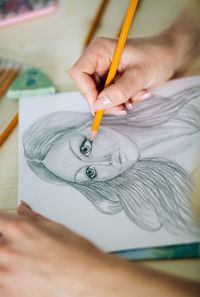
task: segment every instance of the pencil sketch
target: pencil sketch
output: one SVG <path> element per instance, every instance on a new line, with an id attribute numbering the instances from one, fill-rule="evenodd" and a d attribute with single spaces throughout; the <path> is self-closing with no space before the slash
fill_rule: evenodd
<path id="1" fill-rule="evenodd" d="M 139 227 L 149 231 L 156 231 L 163 228 L 169 232 L 176 234 L 194 233 L 198 232 L 195 227 L 191 213 L 192 195 L 193 188 L 192 175 L 197 168 L 193 159 L 195 143 L 200 135 L 200 86 L 192 86 L 167 98 L 156 96 L 135 106 L 126 116 L 105 116 L 98 136 L 92 145 L 88 140 L 92 119 L 88 113 L 82 113 L 63 111 L 49 114 L 37 120 L 24 132 L 23 139 L 24 155 L 31 170 L 40 178 L 47 182 L 58 185 L 71 186 L 81 193 L 102 213 L 113 215 L 123 211 L 131 221 Z"/>

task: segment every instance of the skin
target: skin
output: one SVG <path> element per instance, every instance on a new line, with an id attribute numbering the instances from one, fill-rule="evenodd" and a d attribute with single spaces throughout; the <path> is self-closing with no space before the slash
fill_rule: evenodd
<path id="1" fill-rule="evenodd" d="M 76 135 L 70 138 L 66 135 L 59 139 L 51 148 L 43 162 L 49 170 L 58 176 L 66 180 L 74 182 L 81 182 L 93 179 L 96 181 L 101 181 L 113 178 L 124 171 L 137 161 L 139 154 L 137 146 L 126 136 L 113 130 L 111 134 L 110 129 L 103 126 L 96 141 L 91 144 L 90 142 L 86 143 L 89 150 L 85 153 L 80 150 L 83 143 L 90 133 L 90 129 L 87 129 Z M 94 171 L 95 175 L 90 175 L 88 170 Z M 104 143 L 103 151 L 102 148 L 102 143 Z M 112 139 L 110 136 L 112 133 Z"/>
<path id="2" fill-rule="evenodd" d="M 189 281 L 182 281 L 160 273 L 143 268 L 141 265 L 121 260 L 115 257 L 102 252 L 89 242 L 81 237 L 73 233 L 62 225 L 55 223 L 43 217 L 32 211 L 28 205 L 22 202 L 18 210 L 21 217 L 4 214 L 0 214 L 0 230 L 3 230 L 0 240 L 0 297 L 13 297 L 26 296 L 33 297 L 37 296 L 48 297 L 78 297 L 87 296 L 98 297 L 113 296 L 118 297 L 127 296 L 156 296 L 158 291 L 162 291 L 162 296 L 183 296 L 199 296 L 200 285 Z"/>
<path id="3" fill-rule="evenodd" d="M 120 115 L 126 113 L 125 108 L 133 108 L 133 104 L 142 100 L 148 99 L 150 96 L 149 88 L 162 83 L 172 77 L 178 71 L 185 67 L 188 63 L 200 50 L 200 24 L 199 17 L 195 18 L 192 13 L 189 14 L 187 8 L 168 29 L 158 35 L 149 38 L 129 39 L 127 42 L 120 61 L 117 75 L 113 84 L 112 84 L 100 92 L 98 91 L 101 86 L 110 66 L 117 41 L 116 39 L 99 38 L 95 39 L 69 71 L 69 74 L 89 104 L 93 115 L 95 110 L 103 109 L 110 113 Z"/>
<path id="4" fill-rule="evenodd" d="M 73 233 L 61 225 L 55 223 L 35 213 L 26 204 L 20 204 L 19 213 L 22 217 L 0 214 L 0 229 L 3 233 L 0 237 L 0 297 L 34 296 L 53 297 L 77 297 L 81 296 L 94 297 L 104 296 L 126 297 L 130 296 L 145 297 L 157 296 L 158 292 L 162 292 L 162 297 L 177 296 L 199 296 L 200 285 L 193 282 L 178 279 L 146 269 L 139 264 L 127 262 L 103 253 L 89 242 Z M 69 73 L 89 103 L 93 112 L 95 108 L 93 103 L 97 98 L 101 98 L 101 104 L 107 100 L 107 104 L 103 105 L 106 110 L 108 105 L 111 113 L 122 113 L 125 106 L 130 109 L 134 102 L 145 99 L 146 90 L 172 77 L 174 73 L 184 67 L 199 50 L 200 46 L 199 35 L 200 37 L 199 13 L 195 19 L 191 14 L 184 12 L 166 31 L 155 37 L 127 41 L 127 45 L 122 57 L 115 83 L 99 93 L 100 85 L 109 67 L 117 40 L 103 39 L 97 39 L 92 43 L 72 68 Z"/>

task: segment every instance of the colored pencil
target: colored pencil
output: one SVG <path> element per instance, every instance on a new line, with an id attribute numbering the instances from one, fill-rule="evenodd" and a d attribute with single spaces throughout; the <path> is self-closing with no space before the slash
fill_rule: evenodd
<path id="1" fill-rule="evenodd" d="M 21 69 L 21 65 L 18 63 L 13 62 L 5 59 L 1 59 L 0 62 L 0 99 L 5 94 L 9 87 L 16 78 L 18 75 Z M 11 133 L 16 126 L 18 122 L 18 113 L 16 113 L 11 119 L 11 120 L 5 128 L 0 134 L 0 146 L 2 145 L 7 138 Z"/>
<path id="2" fill-rule="evenodd" d="M 11 133 L 16 126 L 17 126 L 18 122 L 18 113 L 16 113 L 12 119 L 4 130 L 0 135 L 0 146 L 1 146 Z"/>
<path id="3" fill-rule="evenodd" d="M 20 68 L 15 67 L 17 68 L 11 68 L 5 69 L 5 71 L 1 74 L 0 79 L 0 97 L 2 97 L 5 93 L 11 84 L 15 79 L 19 73 L 20 69 Z"/>
<path id="4" fill-rule="evenodd" d="M 119 37 L 122 29 L 123 23 L 124 20 L 122 20 L 121 24 L 118 31 L 116 36 Z M 137 5 L 137 9 L 135 13 L 135 17 L 137 13 L 138 13 L 140 6 L 141 8 L 142 0 L 140 0 Z"/>
<path id="5" fill-rule="evenodd" d="M 119 39 L 116 47 L 114 55 L 112 61 L 104 87 L 107 87 L 113 80 L 116 74 L 120 59 L 126 42 L 127 38 L 131 25 L 135 12 L 138 2 L 138 0 L 131 0 L 129 4 L 123 24 Z M 91 137 L 91 141 L 93 141 L 97 134 L 104 113 L 104 109 L 96 112 L 92 126 L 91 131 L 92 129 Z"/>
<path id="6" fill-rule="evenodd" d="M 96 14 L 93 20 L 86 37 L 84 43 L 84 48 L 85 48 L 89 45 L 93 38 L 98 28 L 101 21 L 103 15 L 106 9 L 107 3 L 108 5 L 109 0 L 101 0 L 101 2 L 99 6 Z"/>

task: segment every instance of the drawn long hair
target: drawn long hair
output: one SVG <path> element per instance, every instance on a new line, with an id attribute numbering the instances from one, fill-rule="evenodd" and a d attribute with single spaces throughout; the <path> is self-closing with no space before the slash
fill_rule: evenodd
<path id="1" fill-rule="evenodd" d="M 127 170 L 116 177 L 109 180 L 98 182 L 97 181 L 73 182 L 68 181 L 57 176 L 43 165 L 43 161 L 51 148 L 62 135 L 68 135 L 69 139 L 74 133 L 90 126 L 92 119 L 90 115 L 86 113 L 76 113 L 65 111 L 50 114 L 38 120 L 32 124 L 24 134 L 23 138 L 24 152 L 27 162 L 32 171 L 39 177 L 45 181 L 59 185 L 67 185 L 71 186 L 80 192 L 101 212 L 113 215 L 123 210 L 131 221 L 141 228 L 151 231 L 156 231 L 163 227 L 170 232 L 177 234 L 187 232 L 196 232 L 191 215 L 191 195 L 193 188 L 190 176 L 184 169 L 175 162 L 166 159 L 156 158 L 148 158 L 140 159 Z M 140 104 L 126 116 L 118 117 L 108 116 L 104 118 L 103 124 L 108 126 L 125 125 L 142 128 L 161 125 L 177 115 L 179 110 L 196 97 L 200 92 L 200 87 L 197 86 L 178 93 L 170 98 L 161 98 L 155 97 L 150 100 Z"/>

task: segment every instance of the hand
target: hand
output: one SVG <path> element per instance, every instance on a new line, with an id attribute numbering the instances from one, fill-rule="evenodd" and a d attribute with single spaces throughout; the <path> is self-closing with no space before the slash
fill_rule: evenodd
<path id="1" fill-rule="evenodd" d="M 162 290 L 162 297 L 177 296 L 199 296 L 199 285 L 191 282 L 183 281 L 146 269 L 135 263 L 134 264 L 103 253 L 86 240 L 73 233 L 63 226 L 53 222 L 35 213 L 31 209 L 26 203 L 22 203 L 19 207 L 18 213 L 23 217 L 0 214 L 0 230 L 3 230 L 0 236 L 0 297 L 33 297 L 38 296 L 47 297 L 80 297 L 84 296 L 91 297 L 128 297 L 134 295 L 140 297 L 150 297 L 155 296 Z"/>
<path id="2" fill-rule="evenodd" d="M 46 219 L 35 213 L 24 203 L 19 206 L 19 212 L 23 217 L 0 214 L 0 230 L 3 230 L 0 240 L 0 297 L 30 297 L 34 296 L 49 297 L 59 297 L 94 296 L 98 286 L 102 286 L 102 291 L 107 289 L 109 294 L 109 288 L 105 288 L 110 276 L 109 268 L 110 264 L 110 256 L 104 254 L 94 246 L 86 240 L 76 235 L 63 226 Z"/>
<path id="3" fill-rule="evenodd" d="M 70 70 L 68 75 L 73 79 L 83 95 L 87 100 L 90 106 L 92 113 L 97 110 L 102 109 L 109 110 L 110 113 L 122 115 L 126 113 L 124 107 L 131 109 L 133 104 L 138 101 L 148 99 L 151 95 L 147 90 L 151 87 L 161 83 L 170 78 L 174 73 L 176 69 L 176 65 L 175 56 L 172 49 L 168 45 L 168 39 L 161 35 L 152 38 L 136 39 L 132 39 L 128 40 L 122 55 L 114 83 L 109 86 L 99 93 L 99 90 L 102 86 L 102 81 L 104 81 L 108 72 L 116 45 L 117 41 L 113 39 L 99 38 L 97 39 L 88 47 L 80 58 Z"/>

